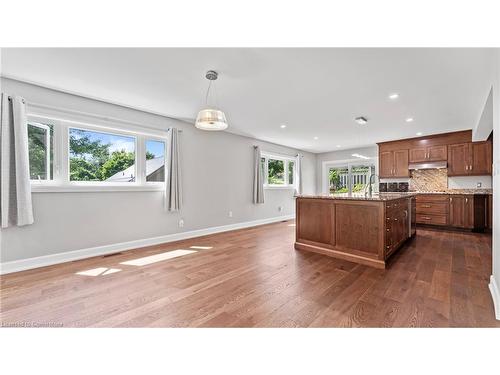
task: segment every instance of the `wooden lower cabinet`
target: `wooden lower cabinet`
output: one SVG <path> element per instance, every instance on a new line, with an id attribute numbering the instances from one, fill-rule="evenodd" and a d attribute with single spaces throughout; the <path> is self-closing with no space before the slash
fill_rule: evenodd
<path id="1" fill-rule="evenodd" d="M 408 212 L 407 207 L 401 207 L 404 205 L 399 205 L 393 209 L 389 203 L 386 209 L 386 244 L 385 257 L 386 259 L 405 242 L 408 237 L 409 224 L 408 223 Z"/>
<path id="2" fill-rule="evenodd" d="M 487 214 L 488 200 L 487 195 L 431 194 L 422 194 L 417 196 L 417 223 L 439 226 L 445 226 L 454 228 L 484 230 L 487 226 L 488 218 Z"/>
<path id="3" fill-rule="evenodd" d="M 410 198 L 406 197 L 390 200 L 342 199 L 315 197 L 296 197 L 296 239 L 295 246 L 297 250 L 311 251 L 346 260 L 379 268 L 385 268 L 387 259 L 402 245 L 409 236 L 409 219 L 408 206 Z"/>

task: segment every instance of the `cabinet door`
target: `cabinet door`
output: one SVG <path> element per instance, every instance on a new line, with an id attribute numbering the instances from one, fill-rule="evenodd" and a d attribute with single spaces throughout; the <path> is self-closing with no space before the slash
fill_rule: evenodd
<path id="1" fill-rule="evenodd" d="M 427 148 L 417 148 L 413 149 L 409 149 L 409 160 L 412 164 L 413 163 L 423 162 L 427 160 Z"/>
<path id="2" fill-rule="evenodd" d="M 465 196 L 454 195 L 450 197 L 450 200 L 449 225 L 454 227 L 465 228 L 466 226 L 466 213 Z"/>
<path id="3" fill-rule="evenodd" d="M 473 142 L 471 145 L 471 162 L 469 172 L 470 174 L 479 175 L 492 175 L 492 146 L 491 142 Z"/>
<path id="4" fill-rule="evenodd" d="M 428 147 L 427 152 L 427 160 L 430 161 L 446 161 L 447 159 L 447 148 L 446 144 L 441 146 L 436 146 Z"/>
<path id="5" fill-rule="evenodd" d="M 409 177 L 409 162 L 408 151 L 407 149 L 405 150 L 400 150 L 394 151 L 394 172 L 393 176 L 396 177 Z"/>
<path id="6" fill-rule="evenodd" d="M 391 151 L 387 151 L 383 152 L 380 152 L 379 157 L 379 176 L 383 178 L 386 177 L 392 177 L 393 175 L 393 170 L 394 168 L 393 164 L 394 160 L 393 152 Z"/>
<path id="7" fill-rule="evenodd" d="M 468 175 L 469 163 L 470 163 L 469 156 L 469 143 L 464 143 L 462 144 L 456 144 L 448 146 L 448 176 Z"/>
<path id="8" fill-rule="evenodd" d="M 467 228 L 474 228 L 474 197 L 472 196 L 465 196 L 465 201 L 464 203 L 465 207 L 465 211 L 464 216 L 465 214 L 464 223 L 464 227 Z"/>

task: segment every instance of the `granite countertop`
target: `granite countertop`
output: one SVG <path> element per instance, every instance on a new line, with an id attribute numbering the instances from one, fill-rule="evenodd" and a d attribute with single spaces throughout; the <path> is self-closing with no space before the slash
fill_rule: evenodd
<path id="1" fill-rule="evenodd" d="M 395 193 L 384 193 L 374 194 L 371 196 L 366 196 L 363 194 L 347 194 L 349 193 L 342 194 L 338 194 L 334 196 L 330 195 L 312 195 L 303 194 L 297 195 L 294 197 L 301 198 L 321 199 L 342 200 L 346 200 L 369 201 L 386 201 L 395 200 L 412 196 L 417 194 L 413 192 L 397 192 Z"/>
<path id="2" fill-rule="evenodd" d="M 411 193 L 422 194 L 444 194 L 451 195 L 455 194 L 466 195 L 492 195 L 493 191 L 492 189 L 448 189 L 450 190 L 442 191 L 416 191 Z"/>

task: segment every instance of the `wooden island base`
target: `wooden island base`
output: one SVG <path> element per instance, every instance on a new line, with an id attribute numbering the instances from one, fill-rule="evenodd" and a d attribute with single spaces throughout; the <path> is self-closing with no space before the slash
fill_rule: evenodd
<path id="1" fill-rule="evenodd" d="M 295 249 L 319 253 L 341 259 L 378 268 L 385 268 L 389 258 L 411 235 L 411 223 L 415 217 L 413 209 L 415 197 L 407 194 L 382 195 L 367 198 L 363 197 L 299 196 L 296 201 L 296 236 Z"/>

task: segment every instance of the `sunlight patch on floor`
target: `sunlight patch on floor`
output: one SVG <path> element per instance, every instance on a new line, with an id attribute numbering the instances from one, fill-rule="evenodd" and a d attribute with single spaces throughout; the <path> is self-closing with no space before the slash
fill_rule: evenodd
<path id="1" fill-rule="evenodd" d="M 81 271 L 76 273 L 77 275 L 90 276 L 102 276 L 118 272 L 122 271 L 119 269 L 103 267 L 97 267 L 99 268 L 89 269 L 91 270 Z"/>
<path id="2" fill-rule="evenodd" d="M 206 250 L 212 249 L 214 247 L 210 246 L 190 246 L 190 249 Z"/>
<path id="3" fill-rule="evenodd" d="M 125 265 L 142 266 L 174 258 L 179 257 L 193 253 L 195 253 L 198 251 L 192 250 L 177 249 L 179 250 L 175 250 L 149 256 L 135 259 L 119 263 Z"/>
<path id="4" fill-rule="evenodd" d="M 288 224 L 289 227 L 294 227 L 297 225 L 295 224 Z"/>

